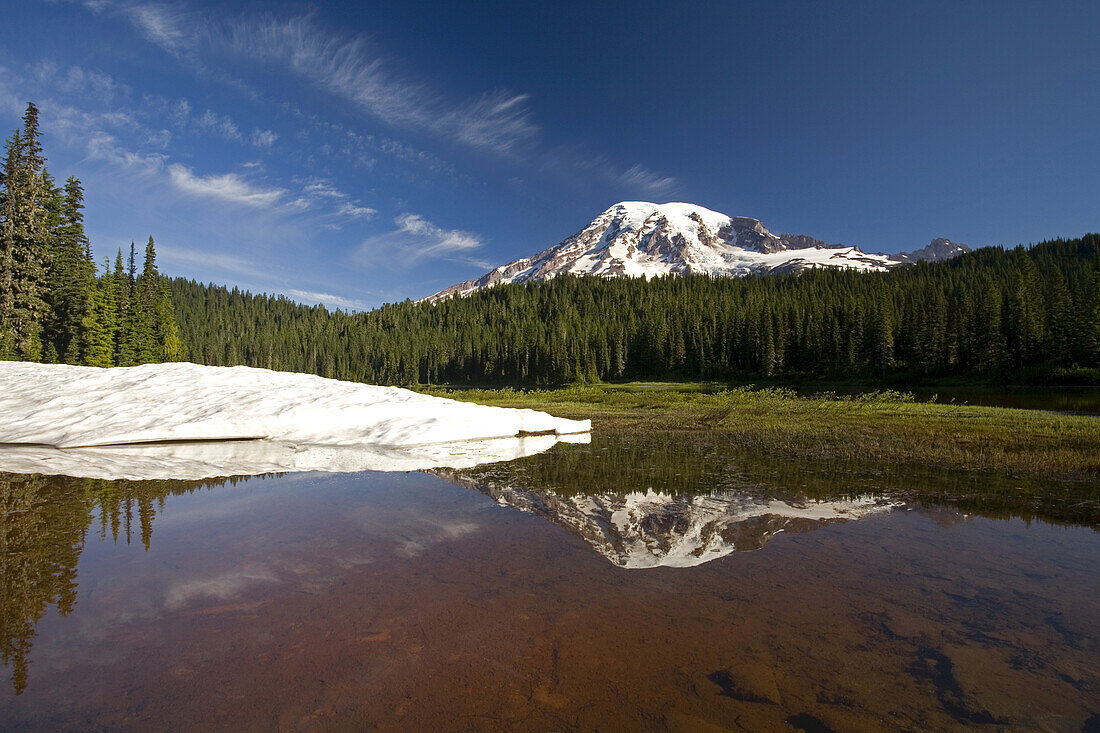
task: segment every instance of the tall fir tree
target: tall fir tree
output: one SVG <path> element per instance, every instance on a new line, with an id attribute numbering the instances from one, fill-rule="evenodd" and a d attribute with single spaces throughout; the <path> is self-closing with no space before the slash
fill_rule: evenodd
<path id="1" fill-rule="evenodd" d="M 4 199 L 0 204 L 0 227 L 3 239 L 3 262 L 6 274 L 0 286 L 0 349 L 22 359 L 39 360 L 42 355 L 41 333 L 48 306 L 43 296 L 48 260 L 48 205 L 51 194 L 44 176 L 44 158 L 39 137 L 38 108 L 30 102 L 24 115 L 22 131 L 10 139 L 6 148 L 2 182 Z"/>
<path id="2" fill-rule="evenodd" d="M 132 340 L 130 325 L 130 311 L 134 300 L 132 290 L 131 282 L 128 272 L 124 268 L 122 252 L 120 248 L 116 255 L 114 270 L 109 276 L 113 281 L 113 285 L 117 328 L 115 330 L 115 351 L 113 363 L 119 366 L 129 366 L 136 362 L 132 347 Z"/>
<path id="3" fill-rule="evenodd" d="M 104 262 L 104 276 L 97 280 L 91 295 L 88 315 L 85 321 L 84 341 L 85 345 L 83 363 L 89 366 L 108 367 L 115 365 L 118 324 L 118 311 L 117 282 L 111 273 L 109 259 Z"/>
<path id="4" fill-rule="evenodd" d="M 82 363 L 86 346 L 83 338 L 94 292 L 96 288 L 94 263 L 90 259 L 90 246 L 83 227 L 84 196 L 80 181 L 70 176 L 58 198 L 57 224 L 51 243 L 51 253 L 47 293 L 51 312 L 48 321 L 47 337 L 62 361 L 71 364 Z"/>
<path id="5" fill-rule="evenodd" d="M 3 166 L 0 172 L 0 359 L 16 359 L 15 342 L 15 289 L 14 285 L 15 269 L 16 230 L 19 213 L 19 196 L 18 181 L 22 140 L 20 130 L 15 130 L 5 144 Z"/>
<path id="6" fill-rule="evenodd" d="M 154 238 L 150 235 L 146 248 L 142 274 L 138 279 L 137 288 L 143 313 L 140 325 L 141 331 L 140 335 L 141 345 L 139 356 L 142 362 L 159 362 L 176 360 L 180 357 L 181 345 L 167 286 L 157 268 Z"/>

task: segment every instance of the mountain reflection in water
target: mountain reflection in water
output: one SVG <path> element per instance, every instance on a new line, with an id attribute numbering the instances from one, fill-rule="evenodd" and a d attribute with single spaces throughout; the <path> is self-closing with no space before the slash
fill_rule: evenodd
<path id="1" fill-rule="evenodd" d="M 704 719 L 729 722 L 721 705 L 738 704 L 774 728 L 775 716 L 879 709 L 878 684 L 887 677 L 908 695 L 899 728 L 980 720 L 1038 720 L 1011 707 L 1019 699 L 1002 679 L 1041 689 L 1072 729 L 1086 719 L 1077 702 L 1099 689 L 1088 663 L 1096 649 L 1079 589 L 1095 578 L 1095 533 L 979 521 L 984 516 L 1097 528 L 1097 498 L 1091 486 L 1050 484 L 1041 503 L 1011 477 L 753 455 L 716 434 L 596 435 L 590 445 L 547 445 L 530 438 L 499 456 L 514 459 L 431 470 L 463 490 L 421 473 L 265 477 L 234 489 L 240 479 L 129 481 L 0 472 L 0 660 L 11 674 L 14 692 L 0 693 L 0 726 L 111 725 L 100 709 L 111 694 L 128 714 L 151 706 L 186 720 L 191 700 L 214 689 L 279 690 L 272 711 L 290 699 L 311 711 L 335 679 L 343 687 L 334 704 L 380 705 L 339 720 L 370 720 L 398 709 L 409 690 L 431 692 L 407 710 L 448 716 L 494 696 L 471 697 L 463 674 L 484 675 L 482 690 L 519 689 L 497 700 L 516 720 L 566 691 L 581 712 L 590 690 L 616 683 L 596 704 L 609 712 L 633 689 L 653 704 L 697 704 Z M 244 466 L 239 446 L 161 446 L 76 453 L 90 475 L 159 470 Z M 240 726 L 260 726 L 262 705 L 240 705 L 234 698 L 218 708 Z M 35 469 L 35 452 L 0 449 L 0 468 Z M 70 716 L 51 720 L 44 712 L 61 689 L 74 693 Z M 289 469 L 288 452 L 250 453 L 253 466 Z M 658 625 L 643 649 L 621 619 Z M 541 654 L 526 668 L 512 640 L 529 633 L 520 655 Z M 652 676 L 634 661 L 653 653 Z M 309 683 L 313 669 L 324 669 L 320 687 Z M 997 686 L 984 680 L 988 668 L 998 668 Z M 728 556 L 768 545 L 764 553 Z M 769 544 L 779 533 L 801 535 Z"/>
<path id="2" fill-rule="evenodd" d="M 854 520 L 889 511 L 900 503 L 875 495 L 830 501 L 818 501 L 790 494 L 784 499 L 727 491 L 703 495 L 665 493 L 653 490 L 623 494 L 582 494 L 562 495 L 550 490 L 528 490 L 467 480 L 453 472 L 434 472 L 458 485 L 478 490 L 502 504 L 549 519 L 577 535 L 614 564 L 629 569 L 659 567 L 691 567 L 726 556 L 732 552 L 762 549 L 777 532 L 808 532 L 832 523 Z"/>
<path id="3" fill-rule="evenodd" d="M 942 522 L 946 514 L 971 515 L 1100 528 L 1100 496 L 1092 483 L 1023 478 L 986 471 L 945 470 L 935 465 L 896 465 L 879 462 L 839 461 L 748 450 L 730 442 L 728 434 L 695 431 L 629 432 L 596 432 L 588 444 L 558 447 L 520 460 L 433 472 L 448 480 L 493 496 L 496 501 L 570 525 L 579 513 L 604 526 L 668 525 L 667 530 L 682 534 L 715 521 L 726 526 L 770 516 L 791 531 L 800 518 L 816 523 L 859 518 L 898 506 L 935 507 Z M 748 538 L 735 544 L 748 550 L 754 547 Z M 667 552 L 671 544 L 657 542 Z"/>

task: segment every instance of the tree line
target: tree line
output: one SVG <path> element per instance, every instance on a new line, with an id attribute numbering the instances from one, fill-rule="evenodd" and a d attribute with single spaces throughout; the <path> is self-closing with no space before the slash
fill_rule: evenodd
<path id="1" fill-rule="evenodd" d="M 148 238 L 142 271 L 137 273 L 133 243 L 126 264 L 119 249 L 113 272 L 108 261 L 99 275 L 84 228 L 84 191 L 78 178 L 71 176 L 59 187 L 48 170 L 40 141 L 38 108 L 32 103 L 27 106 L 22 128 L 15 130 L 5 143 L 0 180 L 0 358 L 99 366 L 129 365 L 178 359 L 182 350 L 166 280 L 158 273 L 153 237 Z"/>
<path id="2" fill-rule="evenodd" d="M 1077 239 L 1047 241 L 1030 248 L 984 248 L 947 261 L 903 266 L 879 274 L 819 268 L 799 274 L 737 278 L 674 276 L 650 280 L 563 276 L 548 281 L 495 287 L 433 304 L 408 301 L 357 314 L 300 305 L 286 299 L 176 279 L 170 283 L 186 359 L 208 364 L 241 364 L 381 384 L 451 383 L 544 385 L 614 379 L 753 379 L 821 377 L 900 380 L 969 375 L 993 381 L 1010 381 L 1030 372 L 1063 378 L 1100 379 L 1100 234 Z"/>

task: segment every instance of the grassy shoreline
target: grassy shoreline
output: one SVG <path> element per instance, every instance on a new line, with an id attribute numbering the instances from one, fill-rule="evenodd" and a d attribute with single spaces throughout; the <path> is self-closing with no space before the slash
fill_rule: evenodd
<path id="1" fill-rule="evenodd" d="M 829 460 L 867 460 L 975 471 L 993 471 L 1024 477 L 1078 482 L 1100 480 L 1100 416 L 1064 414 L 1045 411 L 918 402 L 909 394 L 889 390 L 858 395 L 823 394 L 803 396 L 783 388 L 740 388 L 715 391 L 710 383 L 638 382 L 579 386 L 547 390 L 429 388 L 431 394 L 493 405 L 541 409 L 563 417 L 593 419 L 594 430 L 705 431 L 724 433 L 744 448 Z"/>

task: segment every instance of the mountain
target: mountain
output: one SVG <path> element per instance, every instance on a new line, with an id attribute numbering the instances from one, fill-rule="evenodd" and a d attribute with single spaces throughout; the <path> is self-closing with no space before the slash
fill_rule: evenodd
<path id="1" fill-rule="evenodd" d="M 902 504 L 885 497 L 870 495 L 822 502 L 792 493 L 777 495 L 755 495 L 734 491 L 716 491 L 706 495 L 674 494 L 650 490 L 623 494 L 561 495 L 547 489 L 532 489 L 471 479 L 460 472 L 443 469 L 431 472 L 453 483 L 485 494 L 500 504 L 540 516 L 557 524 L 576 535 L 613 564 L 628 569 L 696 566 L 736 552 L 762 549 L 776 534 L 809 532 L 833 523 L 852 521 L 893 510 Z"/>
<path id="2" fill-rule="evenodd" d="M 639 277 L 650 277 L 671 274 L 703 274 L 723 276 L 795 272 L 814 267 L 834 267 L 877 272 L 914 261 L 945 259 L 970 249 L 940 238 L 921 250 L 895 255 L 867 253 L 854 246 L 827 243 L 805 235 L 772 234 L 759 220 L 747 217 L 732 217 L 689 203 L 621 202 L 606 210 L 581 231 L 534 256 L 503 265 L 474 280 L 459 283 L 424 299 L 430 302 L 455 295 L 462 296 L 491 285 L 549 279 L 563 273 Z"/>
<path id="3" fill-rule="evenodd" d="M 967 245 L 953 242 L 945 238 L 934 238 L 930 244 L 925 247 L 909 253 L 902 253 L 890 256 L 895 260 L 904 263 L 913 263 L 919 261 L 939 261 L 949 259 L 965 252 L 972 251 Z"/>

